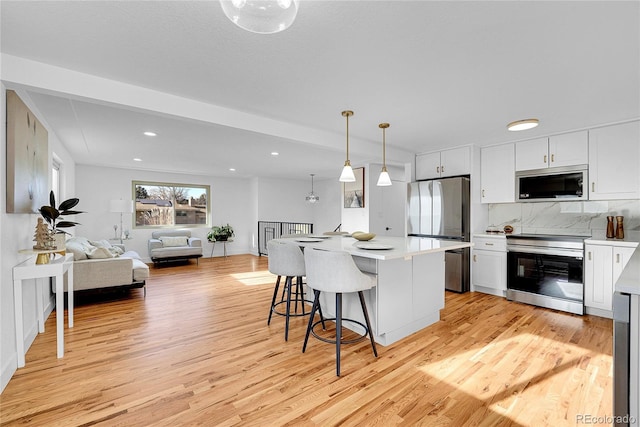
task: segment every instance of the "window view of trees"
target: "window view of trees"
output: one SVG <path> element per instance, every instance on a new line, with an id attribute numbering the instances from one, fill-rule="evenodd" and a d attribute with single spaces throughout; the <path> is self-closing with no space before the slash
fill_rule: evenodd
<path id="1" fill-rule="evenodd" d="M 137 227 L 207 225 L 209 216 L 209 186 L 145 182 L 133 182 L 136 203 L 135 210 L 135 226 Z"/>

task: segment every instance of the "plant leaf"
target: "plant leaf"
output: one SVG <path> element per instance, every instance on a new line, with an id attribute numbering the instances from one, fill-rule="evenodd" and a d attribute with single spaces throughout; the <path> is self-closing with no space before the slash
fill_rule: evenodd
<path id="1" fill-rule="evenodd" d="M 49 222 L 51 222 L 51 220 L 54 220 L 60 216 L 60 214 L 58 210 L 50 206 L 42 206 L 39 211 L 40 211 L 41 215 Z"/>
<path id="2" fill-rule="evenodd" d="M 65 210 L 61 212 L 60 211 L 60 215 L 73 215 L 77 214 L 86 213 L 83 211 L 77 211 L 69 210 Z"/>
<path id="3" fill-rule="evenodd" d="M 61 221 L 57 224 L 57 228 L 67 228 L 72 227 L 76 225 L 79 225 L 79 223 L 70 221 Z"/>
<path id="4" fill-rule="evenodd" d="M 70 209 L 74 207 L 79 203 L 79 199 L 77 198 L 71 198 L 61 203 L 58 209 L 61 211 L 65 211 Z"/>

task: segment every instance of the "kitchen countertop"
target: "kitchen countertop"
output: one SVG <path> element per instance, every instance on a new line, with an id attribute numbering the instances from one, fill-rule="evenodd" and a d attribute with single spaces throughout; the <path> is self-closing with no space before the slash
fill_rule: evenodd
<path id="1" fill-rule="evenodd" d="M 331 236 L 328 238 L 319 239 L 321 242 L 303 242 L 310 236 L 301 236 L 300 238 L 290 237 L 278 240 L 294 241 L 302 247 L 312 247 L 320 249 L 343 251 L 349 252 L 351 255 L 381 260 L 398 259 L 422 254 L 440 252 L 457 249 L 471 247 L 472 243 L 450 240 L 445 240 L 433 238 L 413 237 L 397 237 L 377 236 L 373 239 L 367 242 L 361 242 L 351 237 L 339 236 Z M 378 244 L 391 246 L 392 249 L 371 250 L 358 248 L 356 245 L 365 243 Z"/>
<path id="2" fill-rule="evenodd" d="M 623 292 L 638 295 L 640 295 L 640 249 L 636 248 L 635 252 L 634 252 L 615 285 L 615 292 Z"/>
<path id="3" fill-rule="evenodd" d="M 638 247 L 640 243 L 640 232 L 630 231 L 625 233 L 625 239 L 606 238 L 606 235 L 604 231 L 597 231 L 596 229 L 591 237 L 585 240 L 585 244 L 605 245 L 609 245 L 625 247 Z"/>

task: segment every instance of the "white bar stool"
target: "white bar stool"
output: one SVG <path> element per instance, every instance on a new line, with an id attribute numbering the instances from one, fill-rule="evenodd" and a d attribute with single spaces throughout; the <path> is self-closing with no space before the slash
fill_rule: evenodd
<path id="1" fill-rule="evenodd" d="M 314 300 L 302 350 L 304 354 L 310 333 L 324 342 L 335 343 L 336 349 L 336 375 L 340 377 L 340 359 L 341 343 L 353 343 L 361 341 L 369 335 L 374 356 L 378 356 L 376 346 L 372 335 L 370 322 L 364 298 L 363 291 L 373 288 L 376 283 L 375 277 L 360 271 L 349 253 L 340 251 L 329 251 L 307 248 L 304 253 L 306 271 L 307 285 L 314 290 Z M 342 294 L 347 293 L 356 293 L 357 291 L 366 324 L 342 317 Z M 336 293 L 336 319 L 326 319 L 314 322 L 313 321 L 316 310 L 320 308 L 319 297 L 321 292 Z M 326 339 L 317 335 L 312 329 L 321 322 L 324 328 L 324 320 L 335 320 L 336 324 L 336 335 L 335 340 Z M 360 336 L 351 340 L 343 340 L 342 333 L 342 321 L 348 321 L 360 325 L 366 331 Z"/>
<path id="2" fill-rule="evenodd" d="M 304 291 L 302 277 L 306 275 L 304 257 L 302 251 L 299 246 L 292 242 L 287 242 L 272 240 L 267 242 L 268 258 L 268 268 L 271 273 L 278 276 L 272 299 L 270 311 L 267 324 L 270 325 L 271 318 L 273 313 L 286 317 L 285 332 L 285 341 L 288 341 L 289 321 L 291 316 L 305 316 L 309 314 L 305 308 L 305 301 L 311 303 L 312 301 L 304 299 Z M 283 292 L 286 291 L 286 298 L 282 297 L 280 303 L 276 301 L 282 275 L 286 278 Z M 282 304 L 287 304 L 284 312 L 278 311 L 277 307 Z M 293 278 L 296 277 L 295 286 L 295 294 L 292 299 Z M 291 313 L 291 302 L 295 303 L 295 312 Z M 300 304 L 302 312 L 298 314 L 298 304 Z"/>

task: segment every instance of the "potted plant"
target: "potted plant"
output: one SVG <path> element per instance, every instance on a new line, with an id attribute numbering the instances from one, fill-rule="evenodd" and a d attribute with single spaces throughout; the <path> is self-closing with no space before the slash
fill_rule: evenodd
<path id="1" fill-rule="evenodd" d="M 52 240 L 57 240 L 54 236 L 68 234 L 60 228 L 68 228 L 80 224 L 76 222 L 63 220 L 62 215 L 73 215 L 85 212 L 72 210 L 79 202 L 79 198 L 73 198 L 63 201 L 56 209 L 56 202 L 54 192 L 51 190 L 49 197 L 50 205 L 45 205 L 40 208 L 39 211 L 41 215 L 48 224 L 50 231 Z M 64 246 L 64 238 L 62 238 L 62 246 Z M 56 244 L 55 247 L 60 246 L 60 244 Z"/>
<path id="2" fill-rule="evenodd" d="M 210 241 L 227 241 L 229 238 L 234 236 L 234 231 L 232 226 L 227 223 L 226 225 L 218 226 L 213 226 L 206 237 Z"/>

